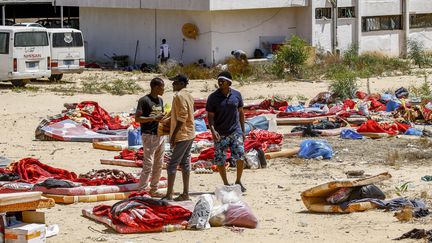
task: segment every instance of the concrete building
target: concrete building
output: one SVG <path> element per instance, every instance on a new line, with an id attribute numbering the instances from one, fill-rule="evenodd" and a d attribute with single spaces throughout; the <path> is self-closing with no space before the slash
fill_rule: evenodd
<path id="1" fill-rule="evenodd" d="M 353 44 L 357 44 L 360 52 L 377 51 L 393 56 L 402 55 L 406 52 L 406 39 L 415 38 L 423 42 L 427 48 L 432 48 L 432 5 L 429 0 L 257 0 L 82 0 L 55 0 L 56 6 L 65 6 L 80 7 L 80 28 L 85 35 L 88 60 L 107 60 L 107 55 L 127 55 L 133 59 L 138 42 L 137 63 L 156 63 L 161 40 L 166 38 L 171 48 L 171 57 L 185 63 L 191 63 L 202 59 L 208 64 L 221 62 L 230 55 L 231 50 L 244 49 L 251 57 L 255 49 L 260 48 L 266 53 L 271 52 L 271 44 L 280 44 L 295 34 L 299 36 L 323 51 L 344 51 Z M 199 33 L 196 39 L 185 38 L 181 28 L 188 23 L 196 25 Z"/>

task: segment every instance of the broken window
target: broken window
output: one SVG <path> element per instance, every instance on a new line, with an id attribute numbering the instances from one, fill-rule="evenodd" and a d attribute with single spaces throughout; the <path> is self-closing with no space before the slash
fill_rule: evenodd
<path id="1" fill-rule="evenodd" d="M 331 19 L 331 8 L 316 8 L 315 11 L 315 19 Z"/>
<path id="2" fill-rule="evenodd" d="M 401 15 L 396 15 L 394 16 L 387 16 L 367 17 L 363 17 L 362 22 L 362 31 L 365 32 L 374 31 L 385 30 L 389 30 L 402 29 L 401 19 Z"/>
<path id="3" fill-rule="evenodd" d="M 410 17 L 410 28 L 423 28 L 432 27 L 432 14 L 411 14 Z"/>
<path id="4" fill-rule="evenodd" d="M 355 17 L 354 7 L 342 7 L 338 8 L 338 18 L 351 18 Z"/>

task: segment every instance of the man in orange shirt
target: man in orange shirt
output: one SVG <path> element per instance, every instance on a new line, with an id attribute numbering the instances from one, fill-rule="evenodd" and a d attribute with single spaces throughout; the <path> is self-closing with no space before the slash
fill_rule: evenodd
<path id="1" fill-rule="evenodd" d="M 185 75 L 178 75 L 170 79 L 173 83 L 173 91 L 175 92 L 172 104 L 171 114 L 170 141 L 171 149 L 173 150 L 171 158 L 167 165 L 168 183 L 167 195 L 163 199 L 172 200 L 173 188 L 175 180 L 177 167 L 180 165 L 182 171 L 183 185 L 183 193 L 174 199 L 176 201 L 180 201 L 189 200 L 189 181 L 191 166 L 191 149 L 195 136 L 194 115 L 193 117 L 194 107 L 194 101 L 192 95 L 187 91 L 185 89 L 189 81 Z"/>

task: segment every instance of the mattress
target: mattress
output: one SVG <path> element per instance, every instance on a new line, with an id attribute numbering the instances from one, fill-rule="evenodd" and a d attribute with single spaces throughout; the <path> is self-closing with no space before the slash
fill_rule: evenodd
<path id="1" fill-rule="evenodd" d="M 101 142 L 93 142 L 93 148 L 98 149 L 112 151 L 122 151 L 122 150 L 127 148 L 130 149 L 137 150 L 142 147 L 141 145 L 128 147 L 128 141 L 105 141 Z"/>
<path id="2" fill-rule="evenodd" d="M 0 206 L 9 205 L 18 203 L 22 203 L 36 201 L 41 199 L 42 192 L 17 192 L 15 193 L 4 193 L 0 194 Z"/>
<path id="3" fill-rule="evenodd" d="M 35 191 L 39 191 L 45 194 L 63 195 L 70 196 L 93 195 L 112 193 L 126 192 L 137 191 L 138 189 L 138 183 L 132 183 L 134 184 L 112 185 L 88 186 L 83 186 L 71 188 L 47 188 L 40 186 L 36 186 L 32 189 Z M 167 188 L 167 182 L 165 178 L 161 178 L 158 185 L 158 188 Z"/>
<path id="4" fill-rule="evenodd" d="M 375 204 L 368 202 L 354 203 L 350 204 L 346 209 L 342 209 L 339 205 L 335 205 L 327 203 L 326 198 L 335 192 L 340 188 L 347 187 L 354 187 L 367 185 L 372 184 L 391 178 L 391 175 L 386 172 L 374 176 L 355 180 L 334 181 L 322 184 L 318 186 L 309 189 L 301 193 L 301 197 L 304 204 L 308 210 L 312 212 L 327 213 L 343 213 L 358 212 L 376 208 Z"/>
<path id="5" fill-rule="evenodd" d="M 102 159 L 100 160 L 101 164 L 110 165 L 122 166 L 127 167 L 142 167 L 142 163 L 141 165 L 132 160 L 116 159 Z"/>
<path id="6" fill-rule="evenodd" d="M 69 204 L 80 202 L 97 202 L 101 201 L 118 200 L 122 200 L 128 198 L 128 197 L 131 192 L 120 192 L 118 193 L 111 193 L 92 195 L 87 195 L 73 196 L 63 195 L 47 194 L 43 194 L 44 196 L 48 198 L 52 198 L 56 203 Z"/>
<path id="7" fill-rule="evenodd" d="M 45 208 L 50 208 L 55 206 L 55 202 L 54 199 L 41 197 L 41 199 L 33 201 L 28 202 L 16 203 L 13 204 L 0 206 L 0 212 L 14 212 L 27 211 Z"/>
<path id="8" fill-rule="evenodd" d="M 83 209 L 82 210 L 82 215 L 87 218 L 91 219 L 97 222 L 105 224 L 108 227 L 112 229 L 118 233 L 126 234 L 127 233 L 143 233 L 162 232 L 162 227 L 160 228 L 149 230 L 143 231 L 136 228 L 124 225 L 117 225 L 113 224 L 111 220 L 107 217 L 103 216 L 97 216 L 93 214 L 93 207 L 87 207 Z M 195 204 L 191 201 L 184 201 L 182 202 L 169 202 L 169 204 L 174 205 L 182 206 L 183 208 L 187 209 L 192 212 L 193 212 Z"/>
<path id="9" fill-rule="evenodd" d="M 321 116 L 319 117 L 301 118 L 294 117 L 286 118 L 278 118 L 276 119 L 277 123 L 277 125 L 292 125 L 311 124 L 317 122 L 321 120 L 326 120 L 329 118 L 335 117 L 333 116 Z"/>

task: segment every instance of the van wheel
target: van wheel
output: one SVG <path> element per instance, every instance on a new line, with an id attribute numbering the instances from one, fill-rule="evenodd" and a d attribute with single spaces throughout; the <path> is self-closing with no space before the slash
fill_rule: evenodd
<path id="1" fill-rule="evenodd" d="M 63 74 L 52 74 L 49 78 L 50 81 L 53 82 L 57 82 L 61 80 L 63 76 Z"/>
<path id="2" fill-rule="evenodd" d="M 26 85 L 30 80 L 12 80 L 11 82 L 13 86 L 18 87 L 25 87 Z"/>

